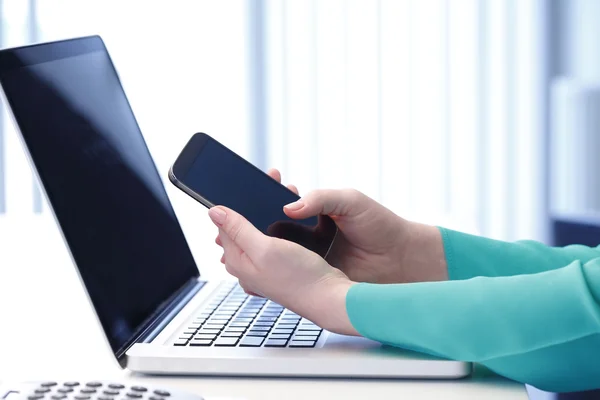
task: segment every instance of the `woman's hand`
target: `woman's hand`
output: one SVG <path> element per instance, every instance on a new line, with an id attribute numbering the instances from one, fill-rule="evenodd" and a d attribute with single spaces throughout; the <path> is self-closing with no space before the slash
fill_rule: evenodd
<path id="1" fill-rule="evenodd" d="M 329 215 L 337 224 L 339 231 L 327 259 L 330 264 L 344 272 L 350 279 L 357 282 L 394 283 L 447 280 L 448 278 L 442 240 L 439 230 L 435 227 L 414 223 L 401 218 L 380 204 L 356 190 L 317 190 L 307 194 L 299 201 L 284 207 L 284 213 L 294 219 L 302 219 L 318 215 Z M 272 168 L 268 173 L 272 178 L 280 182 L 281 178 L 280 172 Z M 298 194 L 296 187 L 290 184 L 288 188 Z"/>
<path id="2" fill-rule="evenodd" d="M 224 261 L 227 271 L 239 279 L 241 285 L 246 292 L 266 297 L 308 319 L 326 330 L 349 335 L 358 335 L 350 323 L 346 310 L 346 295 L 349 289 L 354 283 L 341 271 L 330 266 L 323 258 L 295 243 L 265 235 L 248 222 L 244 217 L 225 207 L 218 206 L 209 209 L 209 216 L 219 229 L 219 241 L 224 250 Z"/>

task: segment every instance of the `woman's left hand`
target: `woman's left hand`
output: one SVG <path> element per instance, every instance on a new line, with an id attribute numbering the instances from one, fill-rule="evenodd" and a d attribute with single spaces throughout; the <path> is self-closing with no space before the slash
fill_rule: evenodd
<path id="1" fill-rule="evenodd" d="M 349 289 L 354 283 L 341 271 L 331 266 L 320 256 L 295 243 L 265 235 L 257 229 L 239 214 L 225 207 L 218 206 L 209 209 L 209 216 L 219 229 L 219 244 L 224 248 L 224 255 L 222 259 L 228 272 L 238 278 L 242 287 L 248 293 L 265 297 L 310 320 L 324 329 L 341 334 L 358 335 L 349 320 L 346 308 L 346 295 Z"/>

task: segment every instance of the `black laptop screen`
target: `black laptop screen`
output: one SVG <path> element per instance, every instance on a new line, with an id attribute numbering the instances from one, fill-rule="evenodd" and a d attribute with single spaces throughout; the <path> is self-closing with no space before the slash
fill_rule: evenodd
<path id="1" fill-rule="evenodd" d="M 0 52 L 0 81 L 77 266 L 113 350 L 118 355 L 145 322 L 169 298 L 188 282 L 198 276 L 198 271 L 155 166 L 147 148 L 109 56 L 100 38 L 94 37 Z M 60 292 L 61 282 L 49 282 Z"/>

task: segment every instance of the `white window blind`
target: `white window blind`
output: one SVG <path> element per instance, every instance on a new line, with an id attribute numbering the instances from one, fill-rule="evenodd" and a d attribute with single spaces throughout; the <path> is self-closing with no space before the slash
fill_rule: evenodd
<path id="1" fill-rule="evenodd" d="M 546 3 L 542 0 L 519 1 L 469 0 L 349 0 L 319 1 L 265 0 L 266 23 L 267 109 L 268 164 L 282 168 L 285 180 L 299 185 L 301 191 L 319 187 L 355 187 L 407 217 L 438 224 L 450 221 L 453 226 L 508 240 L 526 238 L 546 240 L 545 172 L 546 132 Z"/>

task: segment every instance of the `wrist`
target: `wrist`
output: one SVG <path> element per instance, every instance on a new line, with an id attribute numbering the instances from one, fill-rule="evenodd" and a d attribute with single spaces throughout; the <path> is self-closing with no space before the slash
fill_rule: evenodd
<path id="1" fill-rule="evenodd" d="M 407 233 L 401 253 L 401 264 L 406 274 L 408 267 L 411 271 L 407 276 L 406 282 L 441 281 L 448 280 L 447 264 L 444 249 L 443 239 L 440 231 L 437 227 L 419 223 L 411 222 L 406 222 L 407 226 Z"/>
<path id="2" fill-rule="evenodd" d="M 357 283 L 350 280 L 345 276 L 339 277 L 333 277 L 321 283 L 321 287 L 317 289 L 318 294 L 315 297 L 319 311 L 315 317 L 314 322 L 321 327 L 331 332 L 345 335 L 360 336 L 354 328 L 350 321 L 346 306 L 346 297 L 351 287 Z"/>

